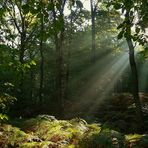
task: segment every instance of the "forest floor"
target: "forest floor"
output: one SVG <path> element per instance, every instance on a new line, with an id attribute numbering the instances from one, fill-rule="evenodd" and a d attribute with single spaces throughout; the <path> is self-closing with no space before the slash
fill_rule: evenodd
<path id="1" fill-rule="evenodd" d="M 22 119 L 18 119 L 4 123 L 0 123 L 0 148 L 18 148 L 16 147 L 25 148 L 148 148 L 148 134 L 124 134 L 103 126 L 103 125 L 95 123 L 89 124 L 84 120 L 80 118 L 76 118 L 69 120 L 57 120 L 54 116 L 44 115 L 40 115 L 35 118 L 28 119 L 26 120 Z"/>

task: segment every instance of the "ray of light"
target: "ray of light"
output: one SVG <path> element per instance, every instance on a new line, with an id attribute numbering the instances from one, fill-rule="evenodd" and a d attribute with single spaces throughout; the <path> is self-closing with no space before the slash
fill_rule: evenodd
<path id="1" fill-rule="evenodd" d="M 110 81 L 109 79 L 108 83 L 106 82 L 107 83 L 102 83 L 103 87 L 104 85 L 105 91 L 98 96 L 93 102 L 93 103 L 90 108 L 89 111 L 90 113 L 94 111 L 99 105 L 101 101 L 105 99 L 107 95 L 111 94 L 110 93 L 117 81 L 125 71 L 128 65 L 128 61 L 126 56 L 123 56 L 121 60 L 117 62 L 114 66 L 115 66 L 113 71 L 111 75 L 109 77 Z M 108 77 L 107 73 L 106 75 L 106 79 Z"/>
<path id="2" fill-rule="evenodd" d="M 81 93 L 78 98 L 79 98 L 78 100 L 79 102 L 77 106 L 76 105 L 77 110 L 84 108 L 85 110 L 87 106 L 87 113 L 90 113 L 94 111 L 98 106 L 101 101 L 105 99 L 106 95 L 108 95 L 113 88 L 118 79 L 119 79 L 124 72 L 128 66 L 128 54 L 126 53 L 122 53 L 120 56 L 116 57 L 111 56 L 111 54 L 108 55 L 97 62 L 93 68 L 96 70 L 94 75 L 90 77 L 90 79 L 81 91 L 80 91 Z M 88 107 L 89 105 L 89 109 Z"/>

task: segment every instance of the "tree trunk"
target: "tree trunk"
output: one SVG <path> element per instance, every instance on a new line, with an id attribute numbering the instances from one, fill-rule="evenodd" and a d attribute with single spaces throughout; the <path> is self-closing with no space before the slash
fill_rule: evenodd
<path id="1" fill-rule="evenodd" d="M 25 43 L 25 39 L 24 35 L 26 34 L 22 33 L 21 36 L 21 43 L 20 50 L 19 61 L 21 65 L 22 66 L 23 66 L 24 62 L 24 58 L 25 46 L 24 41 Z M 20 85 L 21 95 L 23 93 L 23 89 L 24 77 L 24 73 L 22 68 L 24 67 L 22 67 L 20 73 Z"/>
<path id="2" fill-rule="evenodd" d="M 137 119 L 139 123 L 138 122 L 139 126 L 139 130 L 141 130 L 142 131 L 144 123 L 143 124 L 143 119 L 142 108 L 139 95 L 139 90 L 138 75 L 137 68 L 135 60 L 134 49 L 134 47 L 131 36 L 131 29 L 132 23 L 130 19 L 130 9 L 128 9 L 125 15 L 126 19 L 126 36 L 125 36 L 129 49 L 129 60 L 132 73 L 132 90 L 135 104 L 136 108 Z"/>
<path id="3" fill-rule="evenodd" d="M 129 49 L 129 57 L 130 65 L 132 73 L 132 90 L 135 104 L 136 108 L 137 120 L 138 118 L 139 124 L 139 129 L 142 130 L 143 126 L 143 117 L 141 104 L 139 96 L 139 91 L 138 76 L 137 67 L 136 65 L 134 53 L 134 47 L 131 39 L 127 39 L 127 41 Z"/>
<path id="4" fill-rule="evenodd" d="M 92 27 L 91 25 L 92 30 L 91 34 L 92 32 L 92 43 L 91 56 L 91 60 L 93 64 L 96 60 L 96 46 L 95 33 L 95 21 L 96 9 L 93 5 L 93 0 L 90 0 L 91 10 L 91 19 Z"/>
<path id="5" fill-rule="evenodd" d="M 62 116 L 63 112 L 63 94 L 62 85 L 63 81 L 62 83 L 63 75 L 63 68 L 62 70 L 63 64 L 63 56 L 61 50 L 62 52 L 62 47 L 60 46 L 62 46 L 59 42 L 58 45 L 56 48 L 56 53 L 57 53 L 56 57 L 57 57 L 56 61 L 57 69 L 56 84 L 56 93 L 58 108 L 58 113 L 60 117 Z"/>
<path id="6" fill-rule="evenodd" d="M 57 103 L 56 101 L 57 106 L 57 110 L 58 116 L 63 118 L 64 116 L 64 100 L 66 96 L 66 69 L 64 58 L 64 46 L 63 42 L 64 38 L 64 16 L 63 12 L 65 3 L 65 0 L 61 5 L 61 7 L 59 11 L 60 13 L 58 17 L 60 20 L 61 26 L 59 30 L 55 32 L 55 40 L 56 56 L 56 93 Z M 56 20 L 57 16 L 55 9 L 53 9 L 53 13 L 55 28 L 56 26 L 56 21 L 59 21 L 59 20 Z M 57 28 L 54 29 L 57 30 Z"/>
<path id="7" fill-rule="evenodd" d="M 33 69 L 30 69 L 30 87 L 31 85 L 30 90 L 30 100 L 33 101 L 33 92 L 34 86 L 33 82 L 34 80 L 34 76 Z"/>
<path id="8" fill-rule="evenodd" d="M 70 31 L 68 46 L 66 50 L 66 80 L 65 84 L 66 82 L 65 87 L 65 100 L 68 99 L 68 95 L 69 83 L 70 67 L 70 50 L 72 42 L 72 36 L 73 30 L 72 32 L 73 25 L 73 21 L 72 8 L 72 4 L 70 4 L 70 12 L 71 10 L 70 15 L 70 29 L 69 33 Z"/>
<path id="9" fill-rule="evenodd" d="M 19 59 L 21 66 L 24 66 L 22 65 L 24 64 L 24 60 L 25 48 L 26 35 L 25 26 L 25 18 L 24 17 L 20 18 L 22 19 L 22 24 L 21 28 L 22 26 L 22 31 L 20 35 L 21 35 L 21 41 L 20 50 L 19 53 L 20 51 Z M 23 100 L 24 94 L 24 87 L 23 89 L 24 81 L 24 74 L 23 67 L 22 67 L 21 67 L 20 76 L 20 81 L 19 85 L 20 89 L 20 93 L 19 97 L 23 99 L 19 99 L 22 100 Z"/>
<path id="10" fill-rule="evenodd" d="M 42 13 L 41 22 L 41 31 L 40 29 L 41 33 L 40 46 L 39 51 L 40 49 L 40 59 L 41 57 L 40 62 L 40 79 L 39 94 L 39 100 L 41 105 L 43 102 L 43 88 L 44 74 L 44 62 L 43 47 L 43 38 L 44 24 L 44 20 L 43 15 Z"/>

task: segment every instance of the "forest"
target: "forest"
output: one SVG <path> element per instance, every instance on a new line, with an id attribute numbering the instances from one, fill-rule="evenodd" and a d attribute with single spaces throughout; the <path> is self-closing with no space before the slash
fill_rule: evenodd
<path id="1" fill-rule="evenodd" d="M 148 148 L 148 0 L 0 0 L 0 148 Z"/>

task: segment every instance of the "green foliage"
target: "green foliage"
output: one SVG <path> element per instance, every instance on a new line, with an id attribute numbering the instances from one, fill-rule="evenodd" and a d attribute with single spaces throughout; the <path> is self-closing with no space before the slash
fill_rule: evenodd
<path id="1" fill-rule="evenodd" d="M 140 147 L 144 146 L 147 144 L 148 140 L 148 136 L 146 135 L 140 135 L 136 134 L 132 135 L 124 135 L 120 133 L 113 130 L 108 129 L 104 127 L 102 128 L 96 124 L 87 124 L 85 120 L 78 118 L 77 118 L 70 120 L 56 120 L 58 119 L 50 120 L 54 118 L 53 117 L 53 116 L 46 115 L 40 115 L 40 117 L 30 119 L 28 120 L 17 120 L 17 122 L 21 122 L 19 124 L 22 130 L 20 130 L 20 129 L 7 124 L 4 124 L 0 125 L 0 147 L 8 147 L 6 146 L 25 148 L 47 147 L 60 148 L 94 148 L 98 147 L 113 148 L 124 148 L 131 146 L 130 148 L 134 148 L 135 144 L 135 143 Z M 43 117 L 47 117 L 44 120 Z M 42 116 L 42 119 L 40 118 Z M 14 120 L 13 123 L 15 123 Z"/>
<path id="2" fill-rule="evenodd" d="M 129 141 L 135 139 L 141 139 L 142 135 L 136 134 L 129 134 L 131 135 L 126 135 L 126 140 Z"/>
<path id="3" fill-rule="evenodd" d="M 60 84 L 64 86 L 61 90 L 66 89 L 66 97 L 64 97 L 65 107 L 65 116 L 72 116 L 76 114 L 85 115 L 88 108 L 81 104 L 80 99 L 83 99 L 86 104 L 85 100 L 95 100 L 98 98 L 93 97 L 93 90 L 86 98 L 81 97 L 94 83 L 100 90 L 102 84 L 96 84 L 99 75 L 95 76 L 97 74 L 103 75 L 101 72 L 104 66 L 114 62 L 115 57 L 110 55 L 116 50 L 126 49 L 125 42 L 115 40 L 118 33 L 118 39 L 130 37 L 133 41 L 138 42 L 143 46 L 146 42 L 143 33 L 147 23 L 146 8 L 142 8 L 141 4 L 130 1 L 116 0 L 112 1 L 116 12 L 111 8 L 107 8 L 101 1 L 96 8 L 96 17 L 95 21 L 96 25 L 96 51 L 97 63 L 93 65 L 90 61 L 91 36 L 90 11 L 85 9 L 81 0 L 75 0 L 67 1 L 64 8 L 62 1 L 36 0 L 28 1 L 19 1 L 9 0 L 0 2 L 0 43 L 1 41 L 0 50 L 0 108 L 2 113 L 10 113 L 9 109 L 12 104 L 15 104 L 11 110 L 13 115 L 29 117 L 42 113 L 50 113 L 56 115 L 56 109 L 60 107 L 57 104 L 57 88 L 56 84 L 57 78 L 57 69 L 62 71 L 60 79 L 63 79 Z M 112 145 L 112 139 L 110 133 L 102 132 L 100 127 L 96 124 L 88 125 L 85 120 L 78 118 L 68 121 L 60 121 L 49 116 L 43 115 L 25 122 L 24 121 L 22 129 L 27 133 L 32 133 L 38 138 L 32 138 L 30 144 L 27 140 L 23 143 L 23 147 L 45 146 L 50 145 L 54 145 L 56 141 L 60 143 L 69 142 L 70 147 L 74 147 L 78 145 L 79 141 L 83 141 L 84 137 L 91 138 L 90 143 L 94 143 L 95 146 L 100 144 L 105 147 L 105 143 Z M 137 125 L 133 110 L 128 110 L 128 96 L 123 102 L 121 97 L 115 99 L 106 100 L 106 106 L 102 112 L 100 111 L 101 116 L 100 120 L 105 123 L 102 128 L 110 127 L 120 131 L 136 130 Z M 139 23 L 133 24 L 134 16 L 135 11 L 140 15 Z M 121 18 L 130 8 L 130 20 Z M 97 97 L 101 91 L 102 95 L 106 90 L 104 87 L 99 93 L 97 88 L 92 87 Z M 132 36 L 125 31 L 128 26 L 133 27 Z M 41 80 L 42 67 L 43 69 L 43 88 L 40 90 Z M 41 45 L 41 39 L 42 43 L 42 57 L 39 49 Z M 19 60 L 22 52 L 23 54 L 23 62 Z M 1 120 L 6 119 L 4 114 L 1 114 Z M 128 126 L 127 121 L 132 120 L 132 124 Z M 39 99 L 39 92 L 41 91 L 42 100 Z M 146 49 L 142 54 L 147 57 Z M 40 66 L 43 55 L 43 67 Z M 41 28 L 41 21 L 43 21 L 43 31 Z M 113 111 L 120 108 L 120 112 Z M 76 112 L 77 108 L 83 111 Z M 67 6 L 72 1 L 71 7 Z M 56 59 L 60 58 L 61 63 Z M 35 139 L 41 141 L 37 143 Z M 15 105 L 16 98 L 18 100 Z M 68 11 L 63 9 L 70 9 Z M 117 29 L 119 29 L 119 35 Z M 43 142 L 44 140 L 49 142 Z"/>
<path id="4" fill-rule="evenodd" d="M 30 8 L 28 4 L 24 4 L 26 5 L 22 5 L 22 9 L 24 13 L 25 14 L 29 13 L 30 9 Z"/>
<path id="5" fill-rule="evenodd" d="M 125 136 L 126 142 L 125 142 L 127 147 L 129 147 L 129 146 L 134 148 L 138 147 L 136 148 L 141 148 L 142 147 L 146 148 L 148 143 L 148 136 L 146 135 L 132 134 L 128 135 Z"/>
<path id="6" fill-rule="evenodd" d="M 49 146 L 49 145 L 52 146 L 64 147 L 64 144 L 66 148 L 69 145 L 77 145 L 78 143 L 79 138 L 84 134 L 86 129 L 83 129 L 82 126 L 83 125 L 79 126 L 76 127 L 76 124 L 79 125 L 79 123 L 74 122 L 74 126 L 72 123 L 73 121 L 55 120 L 43 119 L 42 119 L 38 117 L 36 118 L 25 121 L 21 126 L 28 134 L 26 134 L 18 129 L 19 128 L 15 128 L 9 125 L 5 125 L 1 127 L 1 131 L 3 132 L 1 139 L 5 139 L 5 143 L 4 142 L 2 146 L 7 145 L 24 147 Z M 9 132 L 7 139 L 4 138 L 7 138 L 4 136 L 8 134 L 6 133 Z M 91 128 L 91 132 L 93 132 L 92 130 Z"/>
<path id="7" fill-rule="evenodd" d="M 140 142 L 139 142 L 141 147 L 147 147 L 148 143 L 148 135 L 143 135 L 140 140 Z"/>
<path id="8" fill-rule="evenodd" d="M 83 9 L 83 5 L 81 1 L 80 0 L 76 0 L 76 3 L 77 7 L 81 9 L 82 7 Z"/>
<path id="9" fill-rule="evenodd" d="M 42 141 L 44 142 L 28 142 L 24 143 L 19 147 L 22 148 L 36 148 L 37 147 L 42 148 L 47 147 L 58 148 L 58 145 L 54 143 L 49 141 L 44 141 L 46 142 Z"/>
<path id="10" fill-rule="evenodd" d="M 17 147 L 21 145 L 21 144 L 29 139 L 30 135 L 29 135 L 25 133 L 19 129 L 15 127 L 13 127 L 10 125 L 8 125 L 4 124 L 0 126 L 0 134 L 1 132 L 0 137 L 0 147 L 3 147 L 1 148 L 9 146 L 12 147 Z"/>
<path id="11" fill-rule="evenodd" d="M 6 110 L 9 106 L 10 104 L 11 106 L 14 102 L 15 100 L 16 102 L 16 98 L 12 96 L 11 96 L 8 94 L 4 93 L 3 95 L 0 95 L 0 107 L 2 110 Z"/>
<path id="12" fill-rule="evenodd" d="M 8 120 L 8 116 L 4 114 L 1 114 L 0 112 L 0 123 L 4 121 L 7 121 Z"/>
<path id="13" fill-rule="evenodd" d="M 124 146 L 124 136 L 121 134 L 115 131 L 109 130 L 110 129 L 106 129 L 102 130 L 98 133 L 90 135 L 92 136 L 86 137 L 83 139 L 82 140 L 80 146 L 83 148 L 83 147 L 86 148 L 91 148 L 92 146 L 95 147 L 100 147 L 113 148 L 120 147 L 118 148 L 123 148 Z"/>
<path id="14" fill-rule="evenodd" d="M 70 121 L 56 120 L 50 120 L 54 118 L 51 115 L 51 118 L 49 117 L 45 119 L 42 118 L 42 119 L 38 117 L 39 118 L 28 120 L 30 121 L 26 121 L 24 126 L 26 131 L 32 132 L 36 135 L 41 139 L 44 139 L 48 141 L 56 142 L 69 141 L 73 143 L 77 144 L 79 139 L 80 139 L 83 137 L 84 133 L 90 129 L 90 132 L 95 132 L 94 128 L 90 126 L 87 125 L 87 124 L 80 121 L 80 122 L 74 119 Z"/>
<path id="15" fill-rule="evenodd" d="M 144 6 L 142 5 L 147 5 L 147 2 L 141 1 L 141 0 L 134 3 L 132 0 L 127 1 L 121 0 L 116 0 L 111 2 L 111 6 L 112 4 L 116 10 L 122 10 L 122 13 L 125 17 L 123 21 L 117 28 L 117 29 L 121 29 L 120 33 L 118 35 L 118 39 L 125 37 L 126 39 L 129 38 L 133 39 L 134 42 L 138 42 L 140 45 L 145 46 L 143 45 L 147 44 L 146 30 L 147 26 L 146 27 L 147 21 L 145 19 L 146 14 L 147 16 L 147 12 L 144 10 L 148 9 Z M 133 28 L 132 34 L 129 34 L 127 27 L 132 28 Z M 137 16 L 139 20 L 136 22 L 133 21 L 136 19 L 137 19 Z"/>

